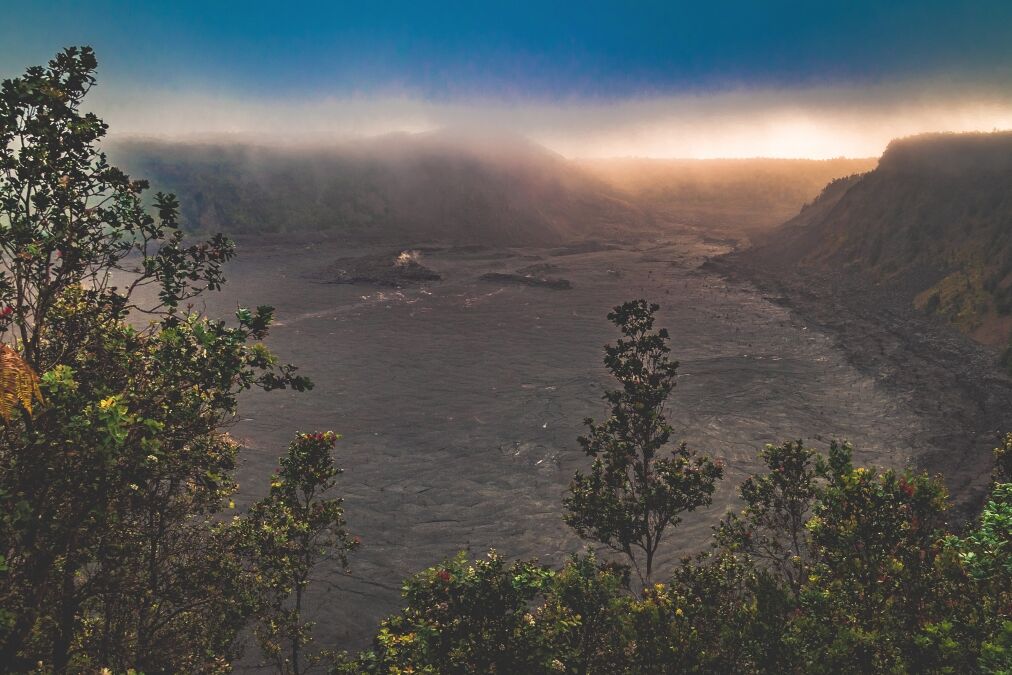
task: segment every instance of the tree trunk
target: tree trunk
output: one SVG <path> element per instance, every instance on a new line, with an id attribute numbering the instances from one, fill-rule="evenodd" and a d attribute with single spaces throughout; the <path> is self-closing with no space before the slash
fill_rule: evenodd
<path id="1" fill-rule="evenodd" d="M 70 650 L 73 639 L 74 628 L 77 612 L 77 605 L 75 599 L 75 589 L 74 578 L 76 574 L 76 567 L 69 564 L 64 569 L 62 584 L 60 610 L 56 635 L 54 640 L 52 657 L 54 673 L 65 673 L 69 663 Z"/>

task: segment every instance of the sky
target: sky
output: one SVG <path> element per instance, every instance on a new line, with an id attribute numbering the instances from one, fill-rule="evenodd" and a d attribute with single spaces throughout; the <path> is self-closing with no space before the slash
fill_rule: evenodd
<path id="1" fill-rule="evenodd" d="M 119 133 L 172 136 L 228 134 L 264 138 L 311 140 L 450 127 L 523 134 L 567 156 L 643 156 L 666 157 L 777 156 L 829 157 L 878 155 L 891 138 L 919 132 L 1012 129 L 1012 3 L 1007 0 L 768 1 L 510 2 L 247 2 L 4 0 L 0 30 L 0 75 L 9 78 L 70 44 L 91 44 L 99 55 L 99 85 L 88 104 Z"/>

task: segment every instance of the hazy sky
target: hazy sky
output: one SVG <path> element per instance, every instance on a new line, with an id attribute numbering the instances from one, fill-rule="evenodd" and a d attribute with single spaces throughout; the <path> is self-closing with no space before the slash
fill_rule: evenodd
<path id="1" fill-rule="evenodd" d="M 764 2 L 522 2 L 229 2 L 180 0 L 151 2 L 7 0 L 0 11 L 0 70 L 6 77 L 47 59 L 64 44 L 91 44 L 100 58 L 100 84 L 91 106 L 121 132 L 173 135 L 227 132 L 316 137 L 424 130 L 450 125 L 524 133 L 569 156 L 825 156 L 878 154 L 890 137 L 929 130 L 1012 128 L 1012 2 L 1005 0 L 936 2 L 931 0 Z"/>

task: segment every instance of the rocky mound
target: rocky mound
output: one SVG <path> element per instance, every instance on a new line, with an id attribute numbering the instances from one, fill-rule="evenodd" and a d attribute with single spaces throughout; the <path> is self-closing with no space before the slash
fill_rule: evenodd
<path id="1" fill-rule="evenodd" d="M 481 275 L 480 280 L 485 281 L 508 285 L 519 285 L 552 289 L 555 290 L 568 290 L 572 289 L 572 285 L 570 281 L 562 278 L 551 278 L 526 274 L 512 273 L 503 273 L 492 272 Z"/>
<path id="2" fill-rule="evenodd" d="M 372 284 L 384 286 L 398 287 L 439 280 L 442 276 L 420 263 L 420 252 L 413 250 L 394 253 L 337 259 L 328 271 L 326 283 Z"/>
<path id="3" fill-rule="evenodd" d="M 535 263 L 516 270 L 516 273 L 527 276 L 543 275 L 560 272 L 561 268 L 557 265 L 550 263 L 540 262 L 542 263 Z"/>

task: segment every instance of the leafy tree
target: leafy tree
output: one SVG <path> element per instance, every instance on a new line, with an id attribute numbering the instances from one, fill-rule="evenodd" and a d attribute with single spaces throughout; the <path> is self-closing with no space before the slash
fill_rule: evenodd
<path id="1" fill-rule="evenodd" d="M 553 577 L 542 603 L 534 614 L 539 630 L 539 641 L 544 650 L 546 667 L 550 671 L 579 674 L 609 672 L 621 672 L 627 662 L 627 647 L 634 636 L 628 629 L 631 601 L 623 590 L 628 587 L 627 569 L 621 570 L 613 565 L 600 565 L 595 555 L 591 553 L 584 556 L 573 555 Z"/>
<path id="2" fill-rule="evenodd" d="M 799 441 L 767 446 L 759 453 L 767 471 L 749 476 L 738 488 L 744 506 L 741 512 L 728 514 L 714 530 L 713 550 L 682 563 L 672 578 L 668 595 L 676 597 L 684 612 L 680 618 L 692 628 L 681 633 L 681 642 L 675 646 L 686 669 L 703 672 L 791 672 L 800 669 L 799 658 L 788 634 L 791 617 L 795 615 L 811 558 L 811 538 L 807 526 L 812 509 L 821 493 L 819 482 L 824 464 L 815 452 Z"/>
<path id="3" fill-rule="evenodd" d="M 807 526 L 813 504 L 820 494 L 818 480 L 821 473 L 816 451 L 803 447 L 801 440 L 777 445 L 767 445 L 759 454 L 769 472 L 749 476 L 738 489 L 745 506 L 740 514 L 729 514 L 716 529 L 715 543 L 732 553 L 744 554 L 766 566 L 788 586 L 796 598 L 806 578 L 810 544 L 810 534 Z"/>
<path id="4" fill-rule="evenodd" d="M 79 105 L 95 81 L 96 60 L 90 48 L 72 48 L 0 86 L 0 334 L 38 376 L 43 405 L 27 406 L 23 396 L 0 425 L 0 597 L 0 662 L 9 670 L 95 671 L 103 667 L 150 672 L 210 672 L 227 670 L 260 591 L 243 569 L 232 531 L 221 523 L 236 486 L 232 477 L 238 445 L 225 433 L 241 390 L 310 387 L 309 381 L 281 363 L 262 345 L 272 317 L 272 308 L 240 309 L 233 325 L 192 314 L 186 301 L 223 283 L 222 266 L 232 255 L 233 245 L 222 237 L 187 245 L 176 227 L 176 198 L 156 195 L 154 216 L 141 198 L 147 186 L 109 165 L 97 145 L 107 126 Z M 126 320 L 130 311 L 148 311 L 151 323 L 138 329 Z"/>
<path id="5" fill-rule="evenodd" d="M 940 571 L 947 503 L 945 490 L 940 481 L 926 475 L 874 470 L 853 466 L 849 445 L 832 445 L 826 468 L 827 484 L 806 527 L 811 531 L 811 571 L 801 594 L 801 616 L 795 622 L 796 638 L 805 650 L 806 668 L 817 670 L 844 663 L 846 672 L 879 672 L 930 661 L 938 656 L 917 641 L 928 627 L 953 613 L 947 605 L 953 587 Z"/>
<path id="6" fill-rule="evenodd" d="M 402 613 L 382 622 L 373 649 L 340 667 L 346 672 L 497 673 L 543 672 L 544 656 L 540 650 L 536 622 L 529 606 L 546 588 L 555 574 L 534 562 L 508 563 L 493 550 L 484 559 L 471 562 L 463 554 L 420 573 L 405 583 L 403 593 L 407 606 Z"/>
<path id="7" fill-rule="evenodd" d="M 24 76 L 3 81 L 0 87 L 0 260 L 0 330 L 17 338 L 22 357 L 40 373 L 55 364 L 44 361 L 40 351 L 51 311 L 66 290 L 83 285 L 109 312 L 131 305 L 132 291 L 148 285 L 156 287 L 158 299 L 148 310 L 173 309 L 206 289 L 219 289 L 223 281 L 222 266 L 235 252 L 231 242 L 219 235 L 203 243 L 184 246 L 182 232 L 176 228 L 179 206 L 174 196 L 158 193 L 154 200 L 158 218 L 150 215 L 141 195 L 149 185 L 144 181 L 135 181 L 109 163 L 97 146 L 108 128 L 94 113 L 81 113 L 80 104 L 95 83 L 96 58 L 91 48 L 66 48 L 44 67 L 30 67 Z M 126 290 L 116 289 L 117 272 L 125 273 Z"/>
<path id="8" fill-rule="evenodd" d="M 1005 620 L 1001 623 L 999 631 L 989 640 L 982 645 L 980 657 L 978 663 L 980 672 L 997 675 L 1003 675 L 1012 671 L 1012 621 Z"/>
<path id="9" fill-rule="evenodd" d="M 656 584 L 645 590 L 642 599 L 631 604 L 631 642 L 626 649 L 628 656 L 624 673 L 724 673 L 791 672 L 794 661 L 784 636 L 791 609 L 788 594 L 771 582 L 764 571 L 735 556 L 720 552 L 683 560 L 668 584 Z"/>
<path id="10" fill-rule="evenodd" d="M 1012 673 L 1012 553 L 1012 483 L 996 483 L 975 528 L 971 530 L 963 537 L 951 536 L 946 540 L 947 550 L 955 555 L 958 562 L 956 569 L 965 574 L 968 582 L 960 588 L 963 600 L 949 618 L 967 646 L 980 642 L 979 651 L 963 647 L 972 654 L 979 654 L 976 664 L 982 673 Z M 1007 451 L 1008 443 L 1007 437 L 1002 450 Z M 997 451 L 999 461 L 1005 458 Z"/>
<path id="11" fill-rule="evenodd" d="M 667 450 L 673 430 L 664 416 L 664 407 L 674 387 L 678 363 L 669 359 L 668 334 L 665 329 L 653 331 L 654 315 L 659 307 L 639 299 L 616 307 L 607 317 L 622 331 L 623 338 L 605 348 L 605 364 L 622 386 L 604 394 L 611 407 L 611 416 L 602 423 L 585 420 L 590 433 L 578 440 L 586 453 L 594 459 L 589 475 L 577 471 L 565 501 L 567 522 L 583 537 L 595 540 L 626 556 L 644 584 L 648 584 L 653 573 L 655 556 L 669 527 L 677 526 L 683 514 L 711 503 L 716 482 L 723 474 L 723 465 L 691 451 L 683 444 Z"/>
<path id="12" fill-rule="evenodd" d="M 300 434 L 291 445 L 272 481 L 269 495 L 252 506 L 247 516 L 237 521 L 238 534 L 254 575 L 266 591 L 256 631 L 264 652 L 272 661 L 278 672 L 299 675 L 319 660 L 317 655 L 306 656 L 305 649 L 312 641 L 312 624 L 303 620 L 304 600 L 312 572 L 320 563 L 335 559 L 347 569 L 347 553 L 358 545 L 358 540 L 347 533 L 342 499 L 325 496 L 332 489 L 341 470 L 334 466 L 332 452 L 338 436 L 332 432 Z"/>
<path id="13" fill-rule="evenodd" d="M 352 659 L 347 657 L 337 665 L 336 672 L 405 673 L 571 673 L 622 672 L 629 636 L 622 626 L 629 615 L 630 598 L 621 592 L 622 580 L 612 569 L 599 567 L 595 556 L 572 557 L 559 572 L 528 560 L 509 564 L 493 550 L 485 559 L 470 561 L 462 554 L 417 574 L 404 585 L 405 610 L 382 623 L 372 648 Z"/>

